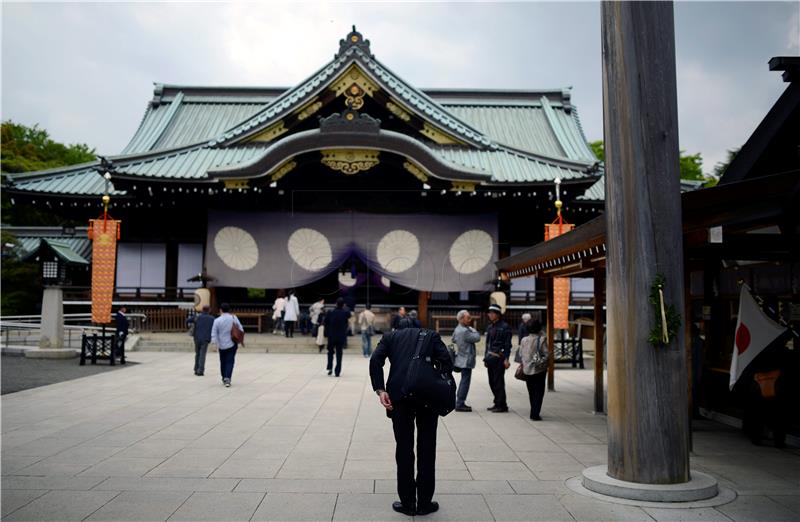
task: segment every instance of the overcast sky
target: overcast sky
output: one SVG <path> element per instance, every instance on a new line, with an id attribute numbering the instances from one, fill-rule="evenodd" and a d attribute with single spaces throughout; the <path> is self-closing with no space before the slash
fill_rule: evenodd
<path id="1" fill-rule="evenodd" d="M 602 139 L 600 8 L 599 3 L 244 3 L 173 3 L 59 4 L 2 2 L 2 118 L 47 129 L 57 141 L 86 143 L 104 154 L 117 154 L 133 135 L 152 96 L 153 82 L 180 84 L 294 86 L 330 60 L 353 23 L 370 40 L 375 58 L 411 83 L 419 87 L 534 89 L 571 86 L 588 140 Z M 705 172 L 726 156 L 726 149 L 741 146 L 786 86 L 767 66 L 770 56 L 800 54 L 800 3 L 732 2 L 697 3 L 677 2 L 675 7 L 680 136 L 682 150 L 703 153 Z"/>

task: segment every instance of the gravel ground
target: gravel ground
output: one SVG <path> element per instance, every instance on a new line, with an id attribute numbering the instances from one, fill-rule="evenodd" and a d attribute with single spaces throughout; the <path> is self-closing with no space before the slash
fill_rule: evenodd
<path id="1" fill-rule="evenodd" d="M 67 359 L 31 359 L 21 356 L 3 355 L 0 359 L 0 368 L 2 377 L 0 391 L 3 395 L 23 390 L 75 379 L 104 372 L 119 370 L 136 363 L 129 362 L 125 365 L 110 366 L 107 361 L 98 361 L 98 365 L 91 365 L 88 361 L 85 366 L 79 366 L 79 358 Z"/>

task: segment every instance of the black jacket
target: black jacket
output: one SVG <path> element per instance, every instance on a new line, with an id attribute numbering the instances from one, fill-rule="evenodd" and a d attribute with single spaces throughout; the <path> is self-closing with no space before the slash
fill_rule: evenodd
<path id="1" fill-rule="evenodd" d="M 207 313 L 201 313 L 195 317 L 195 324 L 193 336 L 196 341 L 203 342 L 211 342 L 211 334 L 215 317 Z"/>
<path id="2" fill-rule="evenodd" d="M 486 342 L 486 353 L 483 360 L 489 360 L 489 352 L 494 352 L 502 355 L 504 359 L 509 359 L 511 350 L 512 340 L 512 331 L 509 325 L 501 319 L 494 323 L 489 325 L 485 336 Z"/>
<path id="3" fill-rule="evenodd" d="M 121 312 L 117 311 L 115 315 L 116 333 L 118 335 L 122 335 L 127 336 L 129 331 L 129 322 L 126 316 Z"/>
<path id="4" fill-rule="evenodd" d="M 336 308 L 326 314 L 324 324 L 325 327 L 324 332 L 330 343 L 337 344 L 345 344 L 347 339 L 347 332 L 349 324 L 349 319 L 351 314 L 349 309 L 343 308 Z"/>
<path id="5" fill-rule="evenodd" d="M 372 355 L 370 361 L 370 374 L 373 390 L 386 390 L 393 402 L 402 399 L 401 389 L 404 384 L 409 365 L 414 355 L 420 330 L 419 328 L 405 328 L 384 335 Z M 432 360 L 436 360 L 441 363 L 443 371 L 452 371 L 452 363 L 446 347 L 438 333 L 429 330 L 421 352 L 422 356 L 431 355 Z M 383 367 L 387 358 L 391 361 L 388 382 L 384 383 Z"/>

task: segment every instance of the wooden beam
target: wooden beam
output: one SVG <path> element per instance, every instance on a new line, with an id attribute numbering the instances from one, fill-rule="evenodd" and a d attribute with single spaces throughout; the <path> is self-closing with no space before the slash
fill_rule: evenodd
<path id="1" fill-rule="evenodd" d="M 595 385 L 594 394 L 594 410 L 597 414 L 605 412 L 604 401 L 604 343 L 603 345 L 604 321 L 603 307 L 605 300 L 605 268 L 595 267 L 594 272 L 594 342 L 595 348 L 594 371 L 594 381 Z"/>
<path id="2" fill-rule="evenodd" d="M 601 3 L 606 178 L 608 361 L 608 474 L 615 479 L 648 484 L 675 484 L 689 481 L 689 457 L 685 350 L 682 327 L 664 345 L 654 346 L 647 340 L 655 323 L 655 309 L 648 299 L 657 274 L 664 275 L 664 304 L 673 306 L 679 317 L 684 317 L 682 234 L 673 6 L 672 2 L 608 2 Z"/>
<path id="3" fill-rule="evenodd" d="M 548 365 L 548 374 L 547 379 L 549 391 L 555 391 L 554 382 L 555 359 L 554 354 L 554 338 L 555 334 L 554 323 L 554 287 L 553 278 L 547 279 L 546 310 L 548 352 L 549 356 Z"/>
<path id="4" fill-rule="evenodd" d="M 426 291 L 419 291 L 418 296 L 418 318 L 420 321 L 423 328 L 428 328 L 429 321 L 428 320 L 428 301 L 430 296 L 430 292 Z"/>

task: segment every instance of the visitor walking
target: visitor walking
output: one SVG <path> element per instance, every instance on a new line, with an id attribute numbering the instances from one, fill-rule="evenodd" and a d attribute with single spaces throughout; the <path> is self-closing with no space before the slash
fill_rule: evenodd
<path id="1" fill-rule="evenodd" d="M 369 358 L 371 354 L 371 340 L 374 333 L 374 323 L 375 315 L 371 310 L 371 304 L 365 304 L 365 309 L 360 313 L 358 321 L 362 339 L 362 350 L 364 358 Z"/>
<path id="2" fill-rule="evenodd" d="M 127 310 L 124 305 L 120 307 L 115 315 L 115 323 L 116 327 L 115 334 L 115 346 L 112 347 L 111 354 L 112 359 L 119 356 L 123 365 L 125 362 L 125 344 L 129 331 L 129 322 L 126 314 Z"/>
<path id="3" fill-rule="evenodd" d="M 408 314 L 408 318 L 410 319 L 412 323 L 412 327 L 417 328 L 421 328 L 421 323 L 418 317 L 418 314 L 416 310 L 411 310 Z"/>
<path id="4" fill-rule="evenodd" d="M 325 321 L 326 313 L 323 309 L 318 317 L 319 324 L 317 329 L 316 338 L 316 343 L 319 349 L 320 354 L 327 343 L 324 323 Z"/>
<path id="5" fill-rule="evenodd" d="M 488 317 L 490 322 L 486 334 L 486 349 L 484 357 L 484 364 L 487 369 L 490 387 L 494 397 L 494 405 L 487 408 L 488 411 L 500 413 L 508 411 L 504 378 L 505 371 L 510 365 L 509 359 L 511 348 L 512 330 L 502 318 L 502 309 L 497 304 L 491 304 L 488 309 Z"/>
<path id="6" fill-rule="evenodd" d="M 470 387 L 472 370 L 476 367 L 476 348 L 475 344 L 480 340 L 480 333 L 470 326 L 472 319 L 470 313 L 466 310 L 462 310 L 457 313 L 456 318 L 458 322 L 451 339 L 457 348 L 456 358 L 454 363 L 454 367 L 460 369 L 460 380 L 457 391 L 456 398 L 456 406 L 455 411 L 462 412 L 471 412 L 472 408 L 466 404 L 466 400 Z"/>
<path id="7" fill-rule="evenodd" d="M 293 337 L 295 323 L 297 322 L 300 313 L 298 300 L 295 294 L 295 290 L 290 290 L 286 299 L 283 320 L 284 318 L 285 337 L 289 338 Z"/>
<path id="8" fill-rule="evenodd" d="M 243 328 L 238 318 L 234 315 L 230 313 L 230 306 L 227 302 L 220 305 L 221 315 L 214 320 L 211 334 L 212 342 L 217 345 L 219 352 L 220 364 L 220 368 L 223 384 L 227 387 L 231 387 L 231 381 L 235 360 L 236 353 L 238 346 L 232 337 L 232 331 L 235 324 L 239 331 L 243 331 Z"/>
<path id="9" fill-rule="evenodd" d="M 286 302 L 285 294 L 283 290 L 278 290 L 278 293 L 273 305 L 273 313 L 272 317 L 273 321 L 273 334 L 278 334 L 283 331 L 283 319 Z"/>
<path id="10" fill-rule="evenodd" d="M 548 353 L 547 338 L 542 329 L 541 323 L 533 320 L 530 325 L 530 334 L 523 338 L 520 344 L 519 352 L 521 361 L 520 366 L 524 375 L 531 408 L 530 419 L 536 421 L 542 420 L 540 414 L 545 390 L 545 386 L 548 364 Z"/>
<path id="11" fill-rule="evenodd" d="M 321 323 L 320 319 L 320 315 L 324 308 L 324 299 L 320 299 L 320 300 L 312 304 L 309 308 L 309 314 L 313 329 L 312 333 L 313 337 L 318 335 L 318 329 Z"/>
<path id="12" fill-rule="evenodd" d="M 343 349 L 346 347 L 348 326 L 351 313 L 345 306 L 344 298 L 339 297 L 336 302 L 336 308 L 326 314 L 324 326 L 325 330 L 325 334 L 328 339 L 327 372 L 329 376 L 334 372 L 336 377 L 340 376 L 342 364 Z M 333 363 L 334 353 L 336 356 L 336 365 L 334 370 Z"/>
<path id="13" fill-rule="evenodd" d="M 432 500 L 435 489 L 435 468 L 438 415 L 423 403 L 426 397 L 408 398 L 402 392 L 421 332 L 426 332 L 430 348 L 424 348 L 425 353 L 430 353 L 431 360 L 439 363 L 443 371 L 449 372 L 452 368 L 449 353 L 437 332 L 405 327 L 405 320 L 396 331 L 385 334 L 378 344 L 370 360 L 370 375 L 372 386 L 392 423 L 396 444 L 397 488 L 400 500 L 393 503 L 392 507 L 395 511 L 409 516 L 429 514 L 439 510 L 439 503 Z M 383 368 L 387 357 L 390 362 L 389 380 L 384 384 Z M 417 476 L 415 480 L 415 456 L 414 439 L 415 423 L 417 428 L 416 461 Z"/>
<path id="14" fill-rule="evenodd" d="M 193 336 L 195 348 L 195 356 L 194 371 L 195 375 L 200 376 L 204 375 L 204 369 L 208 346 L 211 339 L 212 330 L 214 322 L 214 318 L 209 314 L 210 306 L 203 306 L 201 313 L 195 316 L 194 321 Z"/>

